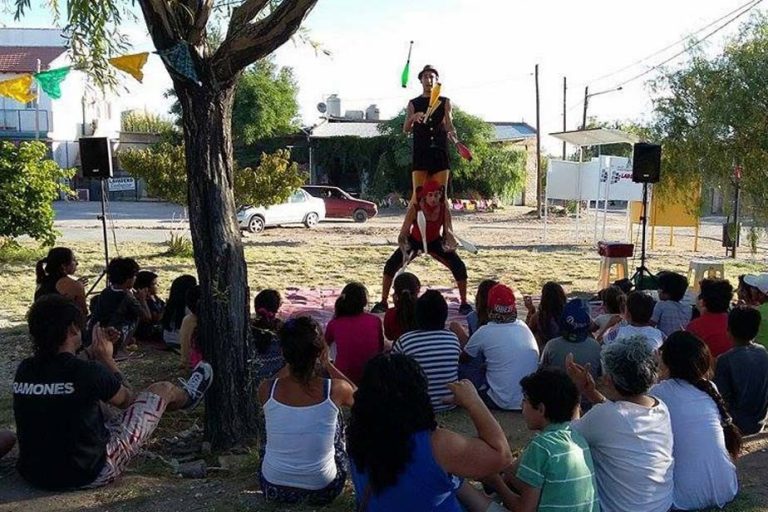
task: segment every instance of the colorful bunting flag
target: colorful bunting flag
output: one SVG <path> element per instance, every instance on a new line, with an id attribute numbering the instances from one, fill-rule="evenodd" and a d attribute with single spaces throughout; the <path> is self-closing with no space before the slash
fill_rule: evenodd
<path id="1" fill-rule="evenodd" d="M 184 42 L 180 42 L 171 48 L 166 50 L 158 51 L 159 55 L 161 56 L 168 66 L 181 75 L 198 84 L 202 85 L 198 79 L 194 64 L 188 45 Z"/>
<path id="2" fill-rule="evenodd" d="M 33 79 L 32 75 L 27 74 L 19 77 L 0 82 L 0 95 L 8 97 L 22 103 L 27 103 L 35 99 L 37 96 L 31 89 Z"/>
<path id="3" fill-rule="evenodd" d="M 142 70 L 147 61 L 149 54 L 148 52 L 121 56 L 109 59 L 109 63 L 116 68 L 133 76 L 137 81 L 142 82 L 144 75 Z"/>
<path id="4" fill-rule="evenodd" d="M 52 99 L 60 99 L 62 94 L 61 91 L 61 84 L 70 72 L 71 68 L 69 66 L 49 70 L 37 73 L 33 75 L 42 90 Z"/>

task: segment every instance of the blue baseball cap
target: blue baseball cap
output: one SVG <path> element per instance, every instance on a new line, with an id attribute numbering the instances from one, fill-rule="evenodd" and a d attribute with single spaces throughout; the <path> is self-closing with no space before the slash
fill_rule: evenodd
<path id="1" fill-rule="evenodd" d="M 587 302 L 582 299 L 575 298 L 568 301 L 563 311 L 560 323 L 560 326 L 564 337 L 571 341 L 583 341 L 589 334 L 589 330 L 592 323 L 589 313 L 589 308 Z"/>

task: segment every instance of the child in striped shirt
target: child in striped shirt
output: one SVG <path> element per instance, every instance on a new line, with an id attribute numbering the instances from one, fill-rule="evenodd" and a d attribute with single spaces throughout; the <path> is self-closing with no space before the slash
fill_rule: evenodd
<path id="1" fill-rule="evenodd" d="M 506 508 L 513 511 L 542 511 L 567 510 L 571 512 L 595 512 L 600 510 L 598 501 L 593 463 L 589 447 L 585 439 L 577 432 L 571 429 L 569 422 L 578 416 L 579 391 L 563 370 L 549 367 L 540 369 L 519 381 L 524 394 L 522 414 L 529 429 L 539 431 L 524 450 L 521 456 L 499 477 L 486 482 L 496 489 Z"/>

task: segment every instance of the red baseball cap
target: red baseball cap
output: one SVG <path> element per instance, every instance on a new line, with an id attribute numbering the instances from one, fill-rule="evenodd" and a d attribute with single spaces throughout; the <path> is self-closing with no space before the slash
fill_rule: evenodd
<path id="1" fill-rule="evenodd" d="M 441 191 L 443 185 L 434 180 L 428 180 L 420 187 L 419 192 L 419 197 L 425 197 L 428 193 L 432 192 Z"/>
<path id="2" fill-rule="evenodd" d="M 507 286 L 502 284 L 497 284 L 490 289 L 488 293 L 487 301 L 489 309 L 497 313 L 506 314 L 516 312 L 516 299 L 513 290 Z"/>

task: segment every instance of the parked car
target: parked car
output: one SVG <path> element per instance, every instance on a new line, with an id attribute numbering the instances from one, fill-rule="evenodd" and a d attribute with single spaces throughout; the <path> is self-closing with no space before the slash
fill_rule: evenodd
<path id="1" fill-rule="evenodd" d="M 378 208 L 376 204 L 372 202 L 354 198 L 342 189 L 333 186 L 311 185 L 307 185 L 302 188 L 314 197 L 322 199 L 325 203 L 327 218 L 350 218 L 357 222 L 364 222 L 378 214 Z"/>
<path id="2" fill-rule="evenodd" d="M 266 227 L 287 224 L 303 223 L 308 229 L 316 226 L 320 221 L 325 219 L 326 210 L 324 201 L 313 197 L 303 189 L 298 189 L 283 203 L 266 207 L 255 207 L 247 205 L 240 207 L 237 213 L 237 220 L 241 230 L 247 230 L 253 233 L 261 233 Z"/>

